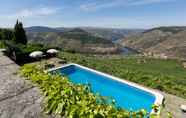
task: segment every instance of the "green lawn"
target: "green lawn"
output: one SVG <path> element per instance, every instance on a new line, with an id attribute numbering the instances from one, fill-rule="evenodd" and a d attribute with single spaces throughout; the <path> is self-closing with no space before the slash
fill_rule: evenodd
<path id="1" fill-rule="evenodd" d="M 120 56 L 101 56 L 103 57 L 96 56 L 77 54 L 68 53 L 64 52 L 59 53 L 59 57 L 65 57 L 68 61 L 84 65 L 95 69 L 104 72 L 111 74 L 118 77 L 138 83 L 142 84 L 146 86 L 164 91 L 168 93 L 174 94 L 181 97 L 186 98 L 186 70 L 182 67 L 181 63 L 175 60 L 164 60 L 148 58 L 136 57 L 132 56 L 128 57 Z"/>

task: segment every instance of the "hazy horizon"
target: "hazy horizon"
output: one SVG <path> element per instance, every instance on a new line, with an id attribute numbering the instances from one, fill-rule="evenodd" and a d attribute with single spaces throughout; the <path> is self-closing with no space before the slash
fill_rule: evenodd
<path id="1" fill-rule="evenodd" d="M 35 26 L 58 27 L 88 27 L 113 28 L 136 29 L 148 29 L 156 27 L 165 26 L 186 26 L 186 13 L 183 11 L 186 11 L 186 6 L 185 8 L 186 1 L 184 0 L 123 0 L 86 0 L 88 1 L 80 0 L 73 1 L 71 0 L 54 0 L 56 1 L 48 0 L 14 0 L 14 3 L 12 3 L 12 0 L 7 0 L 5 1 L 1 1 L 0 8 L 0 27 L 6 27 L 11 28 L 15 25 L 16 19 L 18 19 L 23 22 L 25 27 Z"/>
<path id="2" fill-rule="evenodd" d="M 186 25 L 182 25 L 178 26 L 174 25 L 166 26 L 158 26 L 146 28 L 128 28 L 122 27 L 124 28 L 120 27 L 122 28 L 118 27 L 103 27 L 97 26 L 99 27 L 93 26 L 70 26 L 72 27 L 65 26 L 67 27 L 63 26 L 59 27 L 61 26 L 58 27 L 48 26 L 41 25 L 41 26 L 32 25 L 34 26 L 24 26 L 24 28 L 39 27 L 40 27 L 55 28 L 53 29 L 58 28 L 96 28 L 100 29 L 98 28 L 102 29 L 106 28 L 104 29 L 120 29 L 135 30 L 147 30 L 160 27 L 186 27 Z M 15 24 L 11 27 L 0 27 L 1 28 L 13 29 Z"/>

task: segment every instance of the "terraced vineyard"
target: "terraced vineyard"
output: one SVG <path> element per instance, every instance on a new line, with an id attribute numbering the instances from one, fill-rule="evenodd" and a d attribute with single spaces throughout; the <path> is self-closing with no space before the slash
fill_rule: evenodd
<path id="1" fill-rule="evenodd" d="M 176 95 L 181 97 L 186 98 L 186 69 L 184 69 L 179 61 L 175 60 L 166 60 L 147 58 L 137 57 L 133 56 L 129 57 L 119 56 L 96 56 L 77 54 L 67 53 L 62 51 L 59 55 L 60 58 L 66 58 L 68 61 L 84 65 L 97 70 L 111 74 L 118 77 L 138 83 L 155 89 L 158 89 L 165 92 Z"/>

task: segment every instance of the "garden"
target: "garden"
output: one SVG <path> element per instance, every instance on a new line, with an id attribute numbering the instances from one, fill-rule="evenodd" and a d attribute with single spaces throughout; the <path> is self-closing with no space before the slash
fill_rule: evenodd
<path id="1" fill-rule="evenodd" d="M 33 64 L 27 64 L 22 67 L 20 72 L 22 76 L 23 76 L 30 80 L 40 88 L 44 96 L 45 96 L 44 101 L 44 109 L 45 113 L 50 114 L 52 114 L 64 117 L 64 116 L 70 118 L 124 118 L 145 118 L 143 117 L 157 118 L 158 116 L 159 115 L 149 113 L 145 110 L 144 109 L 134 112 L 127 111 L 123 109 L 115 107 L 115 103 L 114 99 L 109 105 L 107 102 L 107 97 L 102 96 L 93 94 L 91 91 L 91 87 L 88 85 L 84 85 L 76 84 L 76 85 L 71 82 L 64 76 L 62 76 L 56 73 L 57 74 L 52 74 L 44 72 L 45 69 L 41 66 Z M 155 105 L 151 107 L 158 112 L 157 108 L 159 107 Z"/>

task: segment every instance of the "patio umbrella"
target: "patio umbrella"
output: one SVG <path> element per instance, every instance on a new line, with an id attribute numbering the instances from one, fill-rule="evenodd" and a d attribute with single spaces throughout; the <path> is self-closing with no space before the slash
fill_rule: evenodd
<path id="1" fill-rule="evenodd" d="M 30 54 L 29 56 L 33 58 L 39 58 L 43 56 L 43 52 L 41 51 L 35 51 L 31 53 Z"/>
<path id="2" fill-rule="evenodd" d="M 55 49 L 50 49 L 46 51 L 48 52 L 46 53 L 53 54 L 57 54 L 59 51 Z"/>

